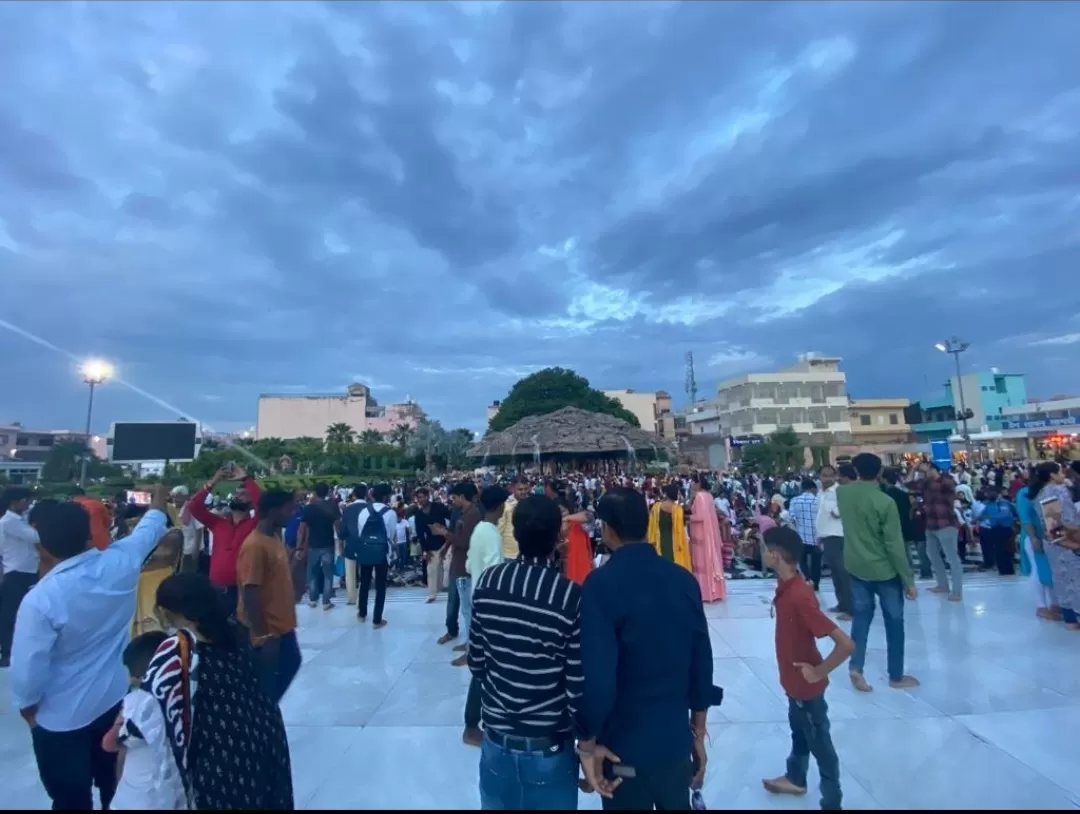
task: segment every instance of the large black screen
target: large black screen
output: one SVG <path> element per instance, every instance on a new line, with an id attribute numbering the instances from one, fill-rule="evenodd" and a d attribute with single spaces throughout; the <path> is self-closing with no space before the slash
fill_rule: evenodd
<path id="1" fill-rule="evenodd" d="M 111 460 L 117 462 L 165 461 L 189 461 L 195 457 L 197 425 L 190 422 L 173 421 L 175 422 L 135 423 L 118 423 L 114 425 Z"/>

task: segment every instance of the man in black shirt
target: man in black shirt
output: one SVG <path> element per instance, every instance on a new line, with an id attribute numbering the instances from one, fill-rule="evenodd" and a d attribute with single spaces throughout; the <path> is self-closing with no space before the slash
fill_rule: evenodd
<path id="1" fill-rule="evenodd" d="M 433 603 L 443 586 L 444 560 L 440 553 L 445 541 L 443 537 L 433 534 L 431 526 L 453 527 L 450 523 L 450 513 L 444 504 L 431 501 L 428 488 L 420 487 L 414 491 L 413 495 L 416 505 L 414 512 L 415 531 L 426 565 L 426 575 L 428 591 L 427 603 Z"/>
<path id="2" fill-rule="evenodd" d="M 468 665 L 480 689 L 484 732 L 479 772 L 481 807 L 486 810 L 576 810 L 578 795 L 578 767 L 574 747 L 574 721 L 582 684 L 579 627 L 580 588 L 561 574 L 553 557 L 563 521 L 558 503 L 543 495 L 525 497 L 515 508 L 512 524 L 520 552 L 516 560 L 503 562 L 485 569 L 473 588 L 473 615 L 469 634 Z"/>
<path id="3" fill-rule="evenodd" d="M 316 498 L 304 510 L 298 532 L 298 552 L 306 553 L 308 566 L 309 592 L 309 605 L 316 608 L 321 594 L 324 611 L 332 609 L 334 558 L 337 534 L 341 518 L 338 506 L 329 500 L 330 488 L 327 483 L 317 483 L 315 489 Z"/>
<path id="4" fill-rule="evenodd" d="M 921 578 L 927 579 L 932 576 L 931 567 L 926 551 L 925 534 L 920 542 L 915 520 L 915 508 L 912 495 L 903 487 L 899 472 L 893 468 L 887 468 L 883 474 L 884 483 L 883 489 L 895 502 L 899 514 L 902 534 L 909 565 L 914 566 L 912 552 L 913 545 L 917 550 Z"/>
<path id="5" fill-rule="evenodd" d="M 690 810 L 690 785 L 704 777 L 705 764 L 706 714 L 712 700 L 712 652 L 700 588 L 690 571 L 662 558 L 647 541 L 648 511 L 643 495 L 633 489 L 619 486 L 605 493 L 595 511 L 602 524 L 603 541 L 612 552 L 610 560 L 584 580 L 581 602 L 581 646 L 585 683 L 581 706 L 579 751 L 587 780 L 603 795 L 605 810 Z"/>

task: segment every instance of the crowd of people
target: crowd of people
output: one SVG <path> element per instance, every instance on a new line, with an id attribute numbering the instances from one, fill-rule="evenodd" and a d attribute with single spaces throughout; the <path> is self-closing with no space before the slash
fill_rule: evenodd
<path id="1" fill-rule="evenodd" d="M 699 809 L 707 756 L 707 711 L 724 699 L 715 685 L 705 605 L 725 599 L 728 579 L 775 576 L 776 657 L 781 685 L 788 696 L 792 746 L 783 775 L 762 780 L 772 794 L 806 795 L 810 756 L 818 764 L 822 809 L 842 808 L 838 756 L 828 733 L 827 676 L 846 663 L 855 690 L 873 691 L 863 674 L 870 625 L 879 604 L 884 622 L 889 686 L 903 690 L 919 686 L 904 668 L 904 602 L 917 597 L 916 574 L 934 581 L 928 591 L 962 603 L 965 566 L 1026 576 L 1039 618 L 1080 630 L 1080 462 L 961 466 L 950 472 L 928 462 L 887 469 L 876 455 L 863 453 L 847 463 L 773 476 L 732 472 L 633 476 L 483 472 L 414 483 L 359 485 L 343 491 L 320 483 L 310 495 L 263 488 L 240 467 L 224 468 L 199 490 L 155 486 L 148 505 L 38 499 L 20 486 L 6 490 L 0 508 L 0 654 L 16 709 L 27 722 L 42 784 L 57 810 L 91 810 L 96 786 L 103 809 L 291 810 L 293 803 L 288 741 L 278 704 L 301 668 L 296 605 L 333 610 L 338 590 L 364 623 L 384 629 L 388 585 L 425 584 L 429 603 L 446 591 L 445 633 L 438 640 L 472 676 L 463 712 L 463 741 L 480 748 L 478 778 L 482 809 L 575 809 L 581 789 L 601 795 L 605 809 Z M 837 605 L 823 610 L 817 594 L 825 571 L 831 576 Z M 826 637 L 834 648 L 823 658 L 817 642 Z M 225 501 L 215 496 L 225 482 L 233 483 Z"/>

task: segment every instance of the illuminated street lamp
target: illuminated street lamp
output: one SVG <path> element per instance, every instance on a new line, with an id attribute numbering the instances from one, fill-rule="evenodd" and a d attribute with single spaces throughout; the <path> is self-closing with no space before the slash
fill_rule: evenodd
<path id="1" fill-rule="evenodd" d="M 968 416 L 963 389 L 960 360 L 960 354 L 969 348 L 970 344 L 954 336 L 935 345 L 935 350 L 954 356 L 957 380 L 957 393 L 960 403 L 962 430 L 962 437 L 966 451 L 970 458 L 971 444 L 970 435 L 968 427 Z"/>
<path id="2" fill-rule="evenodd" d="M 90 453 L 91 425 L 95 388 L 109 379 L 113 374 L 113 367 L 108 363 L 101 360 L 88 360 L 81 366 L 80 371 L 84 381 L 89 387 L 89 395 L 85 434 L 87 449 L 86 453 L 83 457 L 80 470 L 79 485 L 83 487 L 85 483 Z"/>

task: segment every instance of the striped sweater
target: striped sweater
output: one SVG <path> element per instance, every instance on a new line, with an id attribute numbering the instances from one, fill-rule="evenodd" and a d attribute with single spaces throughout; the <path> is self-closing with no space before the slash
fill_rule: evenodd
<path id="1" fill-rule="evenodd" d="M 474 585 L 472 621 L 469 630 L 468 664 L 481 689 L 483 725 L 488 729 L 510 736 L 559 738 L 572 736 L 583 684 L 580 650 L 580 587 L 564 577 L 556 567 L 544 561 L 522 558 L 487 568 Z"/>

